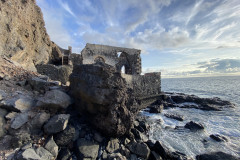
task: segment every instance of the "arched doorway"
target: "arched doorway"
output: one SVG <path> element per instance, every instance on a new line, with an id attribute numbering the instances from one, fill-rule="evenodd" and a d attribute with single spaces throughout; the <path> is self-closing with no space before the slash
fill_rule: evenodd
<path id="1" fill-rule="evenodd" d="M 125 67 L 124 64 L 121 68 L 121 73 L 125 74 L 126 72 L 125 71 Z"/>
<path id="2" fill-rule="evenodd" d="M 105 63 L 105 61 L 103 57 L 99 56 L 95 58 L 94 62 L 97 63 Z"/>
<path id="3" fill-rule="evenodd" d="M 120 52 L 120 54 L 118 58 L 119 61 L 117 65 L 116 65 L 118 72 L 126 74 L 131 74 L 132 72 L 131 73 L 131 68 L 128 58 L 127 53 L 123 52 Z"/>

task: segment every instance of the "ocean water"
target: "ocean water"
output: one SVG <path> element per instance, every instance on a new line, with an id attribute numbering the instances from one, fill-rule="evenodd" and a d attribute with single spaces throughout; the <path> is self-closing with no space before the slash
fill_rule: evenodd
<path id="1" fill-rule="evenodd" d="M 229 108 L 225 109 L 222 111 L 204 111 L 196 109 L 191 109 L 175 108 L 164 110 L 163 113 L 157 114 L 150 114 L 147 112 L 142 112 L 151 122 L 151 129 L 149 135 L 153 141 L 159 140 L 171 149 L 179 151 L 193 158 L 197 155 L 200 154 L 217 151 L 221 151 L 227 153 L 240 157 L 240 76 L 234 76 L 230 77 L 216 77 L 186 78 L 166 79 L 162 79 L 162 91 L 169 92 L 173 92 L 189 94 L 193 94 L 202 97 L 218 97 L 224 100 L 230 101 L 236 104 L 235 109 Z M 203 124 L 205 128 L 204 131 L 191 132 L 187 129 L 173 129 L 177 126 L 183 126 L 190 121 L 195 121 Z M 168 118 L 163 115 L 165 113 L 176 113 L 184 116 L 184 121 L 182 122 Z M 212 134 L 219 134 L 225 136 L 228 140 L 228 142 L 216 142 L 208 136 Z"/>

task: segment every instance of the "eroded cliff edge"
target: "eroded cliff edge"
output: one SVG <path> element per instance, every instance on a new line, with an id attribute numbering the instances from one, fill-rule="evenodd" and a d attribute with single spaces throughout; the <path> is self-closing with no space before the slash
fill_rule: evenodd
<path id="1" fill-rule="evenodd" d="M 4 55 L 13 60 L 21 64 L 24 68 L 29 70 L 36 71 L 35 65 L 40 64 L 44 64 L 48 63 L 50 59 L 56 58 L 52 54 L 52 48 L 57 48 L 55 44 L 51 42 L 49 36 L 46 31 L 42 13 L 40 8 L 36 4 L 36 0 L 1 0 L 0 3 L 0 49 L 0 55 Z"/>

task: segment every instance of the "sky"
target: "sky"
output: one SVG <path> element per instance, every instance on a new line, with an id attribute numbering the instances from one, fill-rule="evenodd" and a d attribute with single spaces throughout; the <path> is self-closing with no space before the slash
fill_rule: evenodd
<path id="1" fill-rule="evenodd" d="M 150 72 L 162 72 L 162 78 L 209 76 L 217 76 L 240 75 L 240 0 L 138 0 L 40 0 L 36 0 L 43 13 L 46 28 L 51 40 L 64 49 L 72 45 L 74 53 L 80 53 L 87 43 L 99 44 L 141 49 L 142 65 L 143 73 Z"/>

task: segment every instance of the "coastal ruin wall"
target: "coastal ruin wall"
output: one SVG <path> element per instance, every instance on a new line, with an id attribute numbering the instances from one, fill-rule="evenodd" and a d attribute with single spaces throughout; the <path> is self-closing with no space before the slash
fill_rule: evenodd
<path id="1" fill-rule="evenodd" d="M 69 80 L 69 76 L 72 72 L 72 66 L 66 65 L 56 66 L 52 64 L 47 64 L 45 65 L 36 65 L 36 66 L 38 73 L 42 74 L 43 75 L 47 75 L 50 79 L 54 80 L 59 81 L 64 84 L 66 84 Z"/>
<path id="2" fill-rule="evenodd" d="M 82 56 L 82 60 L 83 64 L 93 64 L 99 61 L 114 66 L 119 73 L 124 65 L 126 75 L 127 74 L 131 74 L 132 75 L 141 73 L 141 58 L 140 56 L 141 50 L 133 49 L 118 47 L 109 46 L 105 45 L 87 44 L 86 43 L 86 47 L 82 50 L 81 54 Z"/>
<path id="3" fill-rule="evenodd" d="M 70 58 L 70 60 L 73 66 L 77 65 L 81 65 L 83 60 L 82 61 L 82 56 L 80 54 L 72 53 L 69 58 Z"/>
<path id="4" fill-rule="evenodd" d="M 125 79 L 127 83 L 127 87 L 132 89 L 133 91 L 133 95 L 138 98 L 141 102 L 139 103 L 143 106 L 139 106 L 143 108 L 147 105 L 150 104 L 156 100 L 158 99 L 161 94 L 161 73 L 159 72 L 154 72 L 152 73 L 147 73 L 144 75 L 135 75 L 121 74 L 121 76 Z"/>

